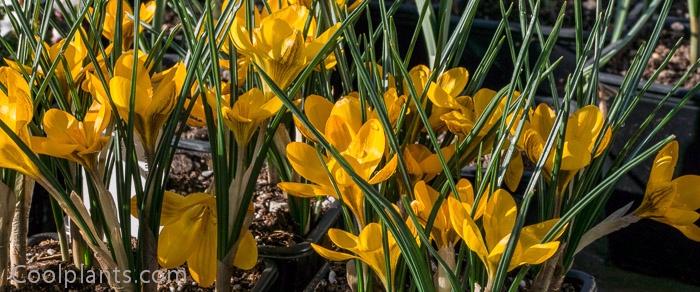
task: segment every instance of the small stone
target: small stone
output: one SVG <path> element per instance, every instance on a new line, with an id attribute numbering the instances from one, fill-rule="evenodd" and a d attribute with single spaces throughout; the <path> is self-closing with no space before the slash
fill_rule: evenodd
<path id="1" fill-rule="evenodd" d="M 47 249 L 46 252 L 48 255 L 52 255 L 56 254 L 56 250 L 54 249 Z"/>
<path id="2" fill-rule="evenodd" d="M 269 203 L 269 208 L 270 212 L 275 213 L 276 213 L 286 208 L 286 204 L 285 202 L 281 202 L 273 201 Z"/>
<path id="3" fill-rule="evenodd" d="M 337 276 L 335 272 L 336 271 L 331 270 L 329 273 L 328 278 L 329 283 L 332 284 L 336 284 L 337 282 Z"/>
<path id="4" fill-rule="evenodd" d="M 202 178 L 203 177 L 208 178 L 212 176 L 214 172 L 212 171 L 214 170 L 206 170 L 201 173 Z"/>
<path id="5" fill-rule="evenodd" d="M 671 25 L 671 29 L 678 32 L 681 32 L 685 30 L 685 26 L 680 22 L 673 22 Z"/>

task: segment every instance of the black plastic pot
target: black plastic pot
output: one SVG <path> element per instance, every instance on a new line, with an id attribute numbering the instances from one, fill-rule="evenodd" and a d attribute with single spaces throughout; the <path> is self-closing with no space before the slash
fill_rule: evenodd
<path id="1" fill-rule="evenodd" d="M 657 277 L 669 278 L 694 285 L 700 285 L 700 247 L 700 243 L 688 239 L 680 232 L 674 228 L 653 220 L 644 219 L 608 236 L 608 256 L 611 263 L 616 266 L 625 270 Z M 609 201 L 606 209 L 609 214 L 631 201 L 635 201 L 638 206 L 641 199 L 641 194 L 617 191 Z"/>
<path id="2" fill-rule="evenodd" d="M 598 290 L 595 278 L 591 275 L 585 272 L 577 270 L 570 270 L 565 277 L 565 282 L 573 284 L 576 287 L 580 287 L 579 292 L 597 292 Z M 326 263 L 316 274 L 313 278 L 304 289 L 303 292 L 314 292 L 317 285 L 322 281 L 326 280 L 330 271 L 330 263 Z"/>
<path id="3" fill-rule="evenodd" d="M 280 271 L 280 276 L 274 287 L 276 290 L 287 289 L 297 290 L 302 288 L 313 276 L 324 263 L 324 259 L 314 252 L 310 245 L 311 243 L 320 244 L 329 228 L 335 225 L 339 218 L 341 209 L 337 200 L 320 219 L 306 237 L 305 241 L 290 247 L 258 246 L 260 257 L 274 261 Z"/>
<path id="4" fill-rule="evenodd" d="M 254 292 L 260 292 L 273 291 L 272 289 L 279 275 L 278 269 L 274 262 L 268 260 L 264 260 L 265 267 L 260 278 L 252 290 Z"/>
<path id="5" fill-rule="evenodd" d="M 337 200 L 332 205 L 306 236 L 304 241 L 293 246 L 287 247 L 270 246 L 262 245 L 258 246 L 258 250 L 260 257 L 274 261 L 280 272 L 279 278 L 274 285 L 275 289 L 290 288 L 302 288 L 304 283 L 309 280 L 323 263 L 323 259 L 314 252 L 309 243 L 319 243 L 322 239 L 330 227 L 335 226 L 341 211 L 340 204 Z M 178 148 L 184 150 L 200 152 L 209 152 L 210 148 L 209 143 L 205 141 L 184 139 L 179 141 Z"/>
<path id="6" fill-rule="evenodd" d="M 650 220 L 643 220 L 608 236 L 609 256 L 612 263 L 624 269 L 654 276 L 668 277 L 693 284 L 700 285 L 700 251 L 700 243 L 688 239 L 672 227 Z M 676 136 L 680 147 L 676 176 L 691 174 L 700 174 L 700 153 L 696 150 L 700 148 L 700 98 L 696 97 L 688 102 L 668 125 L 664 127 L 652 142 L 672 134 Z M 649 159 L 623 177 L 617 186 L 606 207 L 608 214 L 633 201 L 637 206 L 643 198 L 653 159 Z M 627 139 L 654 110 L 658 102 L 665 94 L 648 93 L 642 97 L 636 109 L 618 136 L 618 139 Z M 656 114 L 657 118 L 653 121 L 652 126 L 660 123 L 660 118 L 680 102 L 679 98 L 673 97 Z M 611 144 L 611 155 L 615 156 L 621 149 L 621 141 Z M 656 89 L 663 88 L 659 85 Z"/>
<path id="7" fill-rule="evenodd" d="M 317 272 L 303 290 L 303 292 L 313 292 L 316 290 L 316 286 L 322 281 L 328 278 L 328 274 L 330 273 L 330 263 L 326 262 Z"/>
<path id="8" fill-rule="evenodd" d="M 570 270 L 565 277 L 565 282 L 571 283 L 576 285 L 580 285 L 580 292 L 594 292 L 598 291 L 596 282 L 595 277 L 585 272 L 577 270 Z"/>

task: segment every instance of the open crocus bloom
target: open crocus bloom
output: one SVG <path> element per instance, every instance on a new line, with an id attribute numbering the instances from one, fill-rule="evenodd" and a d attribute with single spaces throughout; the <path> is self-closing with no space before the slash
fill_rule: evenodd
<path id="1" fill-rule="evenodd" d="M 0 89 L 0 120 L 26 144 L 31 148 L 30 135 L 27 126 L 33 117 L 33 107 L 28 84 L 21 74 L 9 67 L 0 67 L 0 82 L 4 89 Z M 38 168 L 4 130 L 0 130 L 0 168 L 5 168 L 12 169 L 35 178 L 41 176 Z"/>
<path id="2" fill-rule="evenodd" d="M 83 70 L 83 62 L 88 55 L 88 51 L 83 42 L 80 33 L 78 32 L 69 43 L 66 49 L 62 54 L 66 62 L 64 67 L 64 63 L 59 63 L 55 73 L 58 80 L 63 83 L 64 89 L 68 87 L 67 76 L 70 76 L 74 84 Z M 52 61 L 56 60 L 59 56 L 60 51 L 66 40 L 64 39 L 47 48 L 49 56 Z"/>
<path id="3" fill-rule="evenodd" d="M 421 180 L 430 181 L 439 173 L 443 171 L 437 154 L 432 152 L 425 146 L 421 144 L 410 144 L 405 147 L 403 155 L 407 167 L 408 173 L 412 175 L 414 179 Z M 455 146 L 453 144 L 441 149 L 442 154 L 446 162 L 451 158 L 455 151 Z"/>
<path id="4" fill-rule="evenodd" d="M 136 66 L 136 91 L 134 99 L 134 125 L 142 140 L 147 153 L 154 153 L 159 133 L 174 107 L 179 89 L 183 86 L 181 80 L 184 75 L 184 65 L 180 64 L 161 73 L 155 74 L 151 77 L 143 59 L 139 56 Z M 114 71 L 114 75 L 109 82 L 111 97 L 120 117 L 126 121 L 129 117 L 132 78 L 132 71 L 134 52 L 130 51 L 125 53 L 117 60 Z"/>
<path id="5" fill-rule="evenodd" d="M 476 253 L 485 266 L 490 282 L 494 278 L 501 256 L 506 248 L 518 214 L 516 203 L 507 191 L 500 189 L 490 195 L 483 213 L 483 234 L 473 217 L 468 215 L 472 212 L 472 207 L 451 197 L 448 198 L 448 202 L 451 222 L 454 229 L 472 251 Z M 541 223 L 523 227 L 514 253 L 508 266 L 508 272 L 519 266 L 527 264 L 538 264 L 542 263 L 554 255 L 560 245 L 558 241 L 542 243 L 542 239 L 559 219 L 553 219 Z"/>
<path id="6" fill-rule="evenodd" d="M 49 109 L 45 114 L 43 120 L 44 131 L 46 132 L 46 137 L 32 137 L 32 141 L 33 149 L 39 153 L 70 160 L 78 163 L 88 168 L 93 167 L 96 160 L 97 155 L 108 142 L 109 138 L 105 130 L 109 124 L 111 115 L 110 106 L 105 100 L 100 100 L 101 96 L 98 95 L 82 121 L 77 120 L 72 114 L 56 109 Z"/>
<path id="7" fill-rule="evenodd" d="M 128 48 L 133 40 L 134 24 L 134 12 L 130 4 L 131 1 L 126 1 L 122 0 L 122 15 L 117 15 L 118 11 L 117 10 L 118 0 L 108 0 L 105 8 L 106 10 L 102 34 L 104 37 L 113 42 L 115 39 L 117 17 L 121 17 L 122 25 L 121 31 L 124 48 Z M 156 5 L 156 1 L 151 1 L 141 4 L 139 11 L 140 22 L 150 22 L 155 14 Z M 142 30 L 144 26 L 140 26 L 140 30 Z"/>
<path id="8" fill-rule="evenodd" d="M 241 95 L 240 95 L 232 107 L 230 107 L 222 101 L 222 114 L 224 123 L 233 131 L 235 140 L 240 146 L 248 143 L 256 129 L 266 120 L 279 111 L 283 105 L 280 99 L 275 96 L 271 93 L 265 93 L 256 87 Z M 213 106 L 217 106 L 214 104 L 209 103 Z"/>
<path id="9" fill-rule="evenodd" d="M 501 118 L 504 112 L 506 103 L 506 98 L 497 96 L 497 92 L 490 89 L 483 88 L 477 91 L 473 97 L 465 96 L 453 97 L 447 92 L 436 86 L 433 86 L 429 89 L 428 96 L 436 109 L 433 110 L 433 116 L 438 113 L 437 118 L 445 124 L 450 132 L 460 135 L 467 135 L 472 131 L 480 117 L 485 113 L 489 105 L 494 98 L 499 98 L 499 101 L 478 133 L 479 136 L 485 136 Z M 514 97 L 519 98 L 519 92 L 514 92 Z"/>
<path id="10" fill-rule="evenodd" d="M 400 250 L 393 236 L 389 232 L 383 235 L 381 225 L 377 223 L 370 223 L 361 231 L 359 237 L 342 230 L 333 228 L 328 231 L 328 236 L 335 245 L 352 253 L 346 253 L 333 251 L 316 244 L 311 243 L 312 248 L 320 255 L 332 261 L 346 261 L 352 259 L 359 259 L 370 267 L 381 280 L 388 292 L 391 291 L 391 287 L 387 287 L 388 282 L 386 277 L 387 273 L 393 277 L 400 254 Z M 390 261 L 389 266 L 391 270 L 387 272 L 387 267 L 385 254 L 388 254 Z M 384 250 L 384 240 L 383 236 L 387 236 L 388 247 L 388 251 Z"/>
<path id="11" fill-rule="evenodd" d="M 687 237 L 695 241 L 700 241 L 700 227 L 694 223 L 700 218 L 700 213 L 696 210 L 700 209 L 700 176 L 694 175 L 686 175 L 673 179 L 673 175 L 678 158 L 679 147 L 676 140 L 668 144 L 657 154 L 652 167 L 644 198 L 641 204 L 634 214 L 640 217 L 652 219 L 671 226 L 679 230 Z"/>
<path id="12" fill-rule="evenodd" d="M 160 233 L 158 243 L 158 259 L 161 266 L 169 269 L 178 267 L 187 262 L 188 268 L 192 277 L 200 286 L 209 287 L 215 282 L 217 266 L 217 224 L 216 201 L 215 197 L 209 194 L 201 193 L 195 193 L 185 196 L 170 192 L 165 192 L 161 216 L 161 223 L 163 227 Z M 251 269 L 257 264 L 257 243 L 249 230 L 244 230 L 239 238 L 238 246 L 233 259 L 233 265 L 242 269 Z"/>
<path id="13" fill-rule="evenodd" d="M 240 53 L 248 57 L 264 71 L 275 83 L 278 87 L 285 89 L 299 74 L 319 52 L 324 45 L 329 41 L 331 36 L 341 26 L 337 24 L 316 37 L 312 34 L 304 36 L 304 28 L 310 12 L 306 7 L 299 5 L 293 5 L 273 12 L 268 16 L 263 18 L 259 26 L 253 29 L 252 34 L 246 28 L 245 22 L 238 18 L 234 18 L 231 30 L 231 37 Z M 329 69 L 335 65 L 335 58 L 328 58 L 325 63 L 325 67 Z M 315 31 L 310 29 L 309 34 Z"/>
<path id="14" fill-rule="evenodd" d="M 589 165 L 592 159 L 602 154 L 609 144 L 611 135 L 611 130 L 604 130 L 604 116 L 597 107 L 590 105 L 576 110 L 568 119 L 561 160 L 560 171 L 562 175 L 560 179 L 560 188 L 566 185 L 573 177 L 577 171 Z M 556 117 L 555 112 L 546 104 L 542 103 L 533 111 L 529 112 L 529 120 L 525 122 L 521 136 L 518 142 L 518 146 L 525 151 L 529 159 L 536 163 L 543 154 L 545 142 L 553 127 Z M 544 166 L 547 171 L 551 174 L 556 153 L 554 148 L 549 154 Z M 603 131 L 605 133 L 596 149 L 596 143 Z"/>
<path id="15" fill-rule="evenodd" d="M 443 201 L 442 205 L 439 209 L 431 232 L 431 236 L 439 248 L 446 247 L 453 247 L 459 238 L 452 228 L 447 201 Z M 414 194 L 416 199 L 410 203 L 412 210 L 420 220 L 422 224 L 426 223 L 439 196 L 438 192 L 423 181 L 418 181 L 414 187 Z M 471 212 L 475 199 L 472 184 L 466 179 L 460 179 L 456 186 L 457 188 L 459 201 Z M 486 199 L 483 195 L 479 204 L 476 208 L 474 216 L 477 219 L 481 217 L 486 206 Z M 454 198 L 455 194 L 450 194 L 449 197 Z"/>
<path id="16" fill-rule="evenodd" d="M 310 184 L 290 182 L 283 182 L 279 184 L 280 188 L 292 195 L 304 197 L 313 197 L 321 195 L 330 195 L 342 201 L 355 215 L 362 227 L 365 223 L 364 214 L 364 196 L 359 186 L 354 182 L 352 178 L 332 156 L 328 156 L 318 153 L 315 148 L 307 144 L 299 142 L 292 142 L 286 146 L 286 155 L 295 171 L 310 182 Z M 386 145 L 386 138 L 380 122 L 376 119 L 372 119 L 363 124 L 355 125 L 362 118 L 358 116 L 349 116 L 331 115 L 327 120 L 325 136 L 328 140 L 341 154 L 359 176 L 361 178 L 371 184 L 375 184 L 385 181 L 394 173 L 397 165 L 397 160 L 396 156 L 389 160 L 382 169 L 377 169 L 384 156 Z M 334 183 L 338 186 L 339 193 L 335 192 Z"/>

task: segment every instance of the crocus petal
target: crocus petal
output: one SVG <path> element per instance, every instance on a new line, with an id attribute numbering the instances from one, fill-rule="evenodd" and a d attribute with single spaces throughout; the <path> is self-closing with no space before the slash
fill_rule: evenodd
<path id="1" fill-rule="evenodd" d="M 454 97 L 452 96 L 442 88 L 433 82 L 429 86 L 427 95 L 430 100 L 435 106 L 445 108 L 450 108 L 454 109 L 459 107 L 459 105 Z"/>
<path id="2" fill-rule="evenodd" d="M 305 178 L 315 183 L 322 185 L 331 185 L 325 170 L 327 161 L 321 161 L 315 149 L 307 144 L 299 142 L 292 142 L 286 146 L 287 157 L 295 171 Z"/>
<path id="3" fill-rule="evenodd" d="M 353 250 L 357 247 L 358 243 L 358 237 L 352 234 L 340 229 L 332 228 L 328 232 L 328 236 L 334 244 L 341 248 L 349 250 Z"/>
<path id="4" fill-rule="evenodd" d="M 655 158 L 647 185 L 647 190 L 653 189 L 659 186 L 671 181 L 674 173 L 678 158 L 679 149 L 678 142 L 674 140 L 663 147 L 659 152 Z"/>
<path id="5" fill-rule="evenodd" d="M 524 163 L 520 154 L 521 153 L 515 153 L 512 158 L 506 170 L 504 182 L 510 191 L 515 192 L 517 189 L 523 174 L 524 170 Z"/>
<path id="6" fill-rule="evenodd" d="M 119 112 L 120 117 L 125 120 L 128 120 L 129 114 L 130 88 L 131 84 L 130 80 L 124 77 L 116 76 L 109 81 L 109 85 L 111 96 L 115 106 Z"/>
<path id="7" fill-rule="evenodd" d="M 463 239 L 470 249 L 477 253 L 481 257 L 485 258 L 488 254 L 488 251 L 483 239 L 481 232 L 469 215 L 470 209 L 469 211 L 470 206 L 468 204 L 462 203 L 452 197 L 448 197 L 448 204 L 451 224 L 458 235 Z"/>
<path id="8" fill-rule="evenodd" d="M 603 126 L 604 118 L 597 106 L 589 105 L 577 110 L 568 120 L 566 132 L 566 140 L 577 140 L 588 144 L 589 154 L 594 144 Z"/>
<path id="9" fill-rule="evenodd" d="M 672 181 L 676 184 L 676 190 L 677 194 L 673 205 L 689 210 L 695 210 L 700 209 L 700 176 L 696 175 L 686 175 L 677 178 Z"/>
<path id="10" fill-rule="evenodd" d="M 398 165 L 398 156 L 394 155 L 385 166 L 376 173 L 368 182 L 370 184 L 376 184 L 385 181 L 395 173 L 397 165 Z"/>
<path id="11" fill-rule="evenodd" d="M 694 225 L 685 225 L 681 226 L 673 225 L 673 227 L 674 227 L 680 231 L 688 238 L 694 241 L 700 242 L 700 227 L 696 225 L 692 224 Z"/>
<path id="12" fill-rule="evenodd" d="M 562 153 L 560 169 L 565 170 L 573 171 L 581 169 L 587 166 L 591 161 L 591 155 L 589 151 L 587 143 L 579 140 L 569 140 L 565 142 L 562 151 Z M 555 155 L 550 155 L 549 159 L 553 159 Z"/>
<path id="13" fill-rule="evenodd" d="M 305 99 L 304 104 L 304 111 L 311 124 L 318 129 L 324 129 L 327 121 L 329 117 L 334 104 L 326 98 L 316 95 L 310 95 Z M 308 130 L 295 119 L 295 123 L 297 126 L 306 137 L 312 139 L 313 137 Z"/>
<path id="14" fill-rule="evenodd" d="M 673 225 L 689 225 L 693 224 L 700 218 L 700 214 L 694 210 L 688 210 L 676 208 L 669 208 L 665 210 L 664 215 L 663 221 L 668 224 Z"/>
<path id="15" fill-rule="evenodd" d="M 421 163 L 423 170 L 428 173 L 441 173 L 443 169 L 441 165 L 437 154 L 431 154 L 424 160 Z M 455 151 L 455 146 L 453 143 L 452 145 L 445 147 L 441 149 L 442 155 L 446 162 L 450 160 Z"/>
<path id="16" fill-rule="evenodd" d="M 327 120 L 325 126 L 325 136 L 331 145 L 332 145 L 341 152 L 345 151 L 352 142 L 355 137 L 355 132 L 347 122 L 343 119 L 335 115 L 331 115 Z"/>
<path id="17" fill-rule="evenodd" d="M 201 232 L 202 224 L 193 224 L 192 219 L 201 209 L 197 208 L 193 208 L 181 214 L 181 218 L 169 225 L 163 227 L 158 238 L 158 256 L 159 264 L 165 268 L 175 268 L 180 266 L 185 263 L 190 256 L 194 252 L 195 246 L 195 241 L 198 241 L 203 235 Z"/>
<path id="18" fill-rule="evenodd" d="M 250 231 L 246 230 L 242 235 L 239 242 L 235 256 L 233 262 L 234 266 L 244 270 L 248 270 L 253 268 L 257 264 L 258 256 L 257 242 Z"/>
<path id="19" fill-rule="evenodd" d="M 527 248 L 522 252 L 518 258 L 513 258 L 509 267 L 509 271 L 519 266 L 527 264 L 534 265 L 540 264 L 552 257 L 558 250 L 560 243 L 557 241 L 542 244 L 538 244 L 531 246 Z"/>
<path id="20" fill-rule="evenodd" d="M 548 137 L 549 133 L 553 127 L 556 116 L 555 112 L 548 105 L 544 103 L 540 103 L 535 110 L 530 113 L 529 127 L 540 137 L 543 138 Z"/>
<path id="21" fill-rule="evenodd" d="M 348 147 L 347 154 L 353 157 L 362 165 L 364 169 L 359 170 L 359 174 L 363 176 L 363 178 L 368 179 L 371 174 L 375 169 L 383 156 L 386 146 L 386 139 L 380 121 L 373 119 L 366 122 L 361 128 L 352 142 Z"/>
<path id="22" fill-rule="evenodd" d="M 493 193 L 487 202 L 485 211 L 483 216 L 486 241 L 487 244 L 490 250 L 503 238 L 510 234 L 515 223 L 517 212 L 517 207 L 512 197 L 506 190 L 499 189 Z"/>
<path id="23" fill-rule="evenodd" d="M 53 141 L 44 137 L 31 137 L 32 150 L 37 153 L 67 159 L 75 161 L 70 154 L 74 152 L 78 147 L 78 145 L 72 144 L 57 144 Z"/>
<path id="24" fill-rule="evenodd" d="M 187 261 L 188 266 L 193 280 L 203 287 L 211 287 L 214 283 L 216 279 L 217 261 L 216 253 L 217 239 L 217 234 L 215 218 L 204 218 L 199 220 L 202 224 L 196 238 L 197 242 L 194 246 L 191 254 Z M 205 215 L 202 217 L 209 217 L 212 215 Z"/>
<path id="25" fill-rule="evenodd" d="M 309 184 L 289 182 L 282 182 L 278 184 L 279 188 L 285 192 L 291 195 L 308 198 L 313 198 L 324 194 L 319 187 L 320 186 Z"/>
<path id="26" fill-rule="evenodd" d="M 329 249 L 327 249 L 319 245 L 312 243 L 311 242 L 311 247 L 322 257 L 332 261 L 346 261 L 352 259 L 357 259 L 358 257 L 350 254 L 339 252 L 333 251 Z"/>
<path id="27" fill-rule="evenodd" d="M 358 239 L 358 247 L 360 250 L 367 251 L 377 250 L 382 248 L 382 244 L 381 240 L 382 236 L 382 229 L 380 224 L 376 223 L 369 223 L 360 233 Z"/>
<path id="28" fill-rule="evenodd" d="M 449 95 L 453 96 L 458 96 L 467 84 L 469 77 L 469 73 L 465 68 L 461 67 L 457 67 L 446 71 L 438 78 L 437 82 L 442 89 L 446 91 Z"/>
<path id="29" fill-rule="evenodd" d="M 359 130 L 362 125 L 361 104 L 359 100 L 356 96 L 349 95 L 344 97 L 336 102 L 334 106 L 331 111 L 331 116 L 336 116 L 345 121 L 355 134 Z"/>

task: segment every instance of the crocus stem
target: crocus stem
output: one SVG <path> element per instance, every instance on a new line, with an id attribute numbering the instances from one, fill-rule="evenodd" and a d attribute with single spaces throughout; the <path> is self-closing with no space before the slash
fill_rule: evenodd
<path id="1" fill-rule="evenodd" d="M 552 282 L 553 277 L 559 263 L 563 250 L 562 245 L 552 257 L 544 263 L 542 270 L 538 273 L 535 279 L 533 284 L 532 291 L 550 291 L 550 287 Z"/>
<path id="2" fill-rule="evenodd" d="M 106 187 L 93 167 L 84 166 L 86 172 L 94 184 L 97 191 L 98 201 L 101 206 L 102 213 L 106 226 L 110 230 L 105 230 L 105 234 L 110 238 L 113 246 L 113 252 L 115 256 L 117 267 L 124 270 L 129 266 L 125 246 L 119 227 L 119 222 L 117 216 L 117 210 L 111 195 Z M 156 270 L 152 270 L 149 272 L 153 272 Z"/>
<path id="3" fill-rule="evenodd" d="M 448 292 L 452 291 L 452 286 L 448 276 L 448 274 L 451 272 L 442 267 L 439 267 L 435 277 L 436 290 L 439 292 Z M 450 270 L 454 270 L 455 266 L 455 256 L 454 247 L 450 244 L 449 244 L 438 249 L 438 255 L 445 261 L 448 266 Z"/>
<path id="4" fill-rule="evenodd" d="M 33 180 L 26 177 L 22 177 L 15 186 L 20 187 L 15 190 L 15 192 L 18 196 L 14 211 L 10 243 L 10 258 L 12 267 L 17 267 L 16 274 L 17 277 L 23 279 L 26 272 L 26 259 L 29 209 L 31 205 L 33 190 Z M 14 285 L 21 286 L 22 283 L 18 282 Z"/>
<path id="5" fill-rule="evenodd" d="M 7 185 L 0 183 L 0 289 L 4 289 L 9 283 L 8 282 L 11 276 L 12 270 L 9 255 L 10 245 L 11 224 L 14 212 L 12 207 L 15 206 L 16 197 L 14 193 Z"/>

